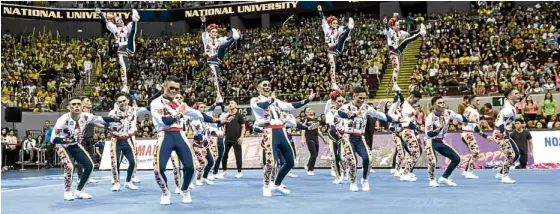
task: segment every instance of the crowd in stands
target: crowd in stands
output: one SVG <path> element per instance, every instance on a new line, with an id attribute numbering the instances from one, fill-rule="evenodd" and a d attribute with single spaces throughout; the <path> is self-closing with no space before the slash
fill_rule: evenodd
<path id="1" fill-rule="evenodd" d="M 522 91 L 529 88 L 531 94 L 543 94 L 549 91 L 560 91 L 560 69 L 558 63 L 560 59 L 560 51 L 558 38 L 560 14 L 558 2 L 546 2 L 529 6 L 513 6 L 513 2 L 489 2 L 478 6 L 471 12 L 454 12 L 443 14 L 430 14 L 426 23 L 428 34 L 422 46 L 420 58 L 411 78 L 413 83 L 409 90 L 419 90 L 425 94 L 432 95 L 436 93 L 450 95 L 468 94 L 483 95 L 494 95 L 500 93 L 505 89 L 514 87 Z"/>
<path id="2" fill-rule="evenodd" d="M 66 97 L 72 94 L 74 88 L 87 74 L 92 68 L 92 61 L 95 61 L 97 45 L 94 39 L 84 40 L 72 38 L 62 39 L 50 32 L 33 29 L 33 33 L 20 36 L 12 35 L 8 33 L 2 35 L 2 94 L 1 101 L 3 105 L 10 107 L 20 107 L 23 111 L 42 112 L 56 111 L 59 103 Z"/>

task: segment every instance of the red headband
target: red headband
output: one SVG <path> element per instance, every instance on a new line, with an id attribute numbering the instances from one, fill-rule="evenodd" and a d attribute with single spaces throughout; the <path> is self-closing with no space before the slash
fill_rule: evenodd
<path id="1" fill-rule="evenodd" d="M 327 18 L 327 22 L 328 24 L 333 23 L 331 22 L 338 19 L 334 16 L 330 16 Z"/>
<path id="2" fill-rule="evenodd" d="M 336 91 L 332 91 L 330 94 L 330 98 L 331 100 L 335 100 L 338 95 L 343 96 L 345 95 L 345 91 L 343 90 L 334 90 Z"/>
<path id="3" fill-rule="evenodd" d="M 217 29 L 219 29 L 218 25 L 214 24 L 211 24 L 207 26 L 206 30 L 209 32 L 213 29 L 219 30 Z"/>

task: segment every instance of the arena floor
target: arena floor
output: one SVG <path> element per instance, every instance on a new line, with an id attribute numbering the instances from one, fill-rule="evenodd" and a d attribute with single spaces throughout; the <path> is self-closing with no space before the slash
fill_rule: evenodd
<path id="1" fill-rule="evenodd" d="M 294 170 L 299 178 L 286 178 L 284 183 L 292 192 L 290 196 L 275 195 L 271 198 L 262 198 L 262 170 L 248 170 L 244 172 L 245 177 L 241 179 L 229 178 L 217 181 L 215 185 L 199 187 L 193 190 L 192 195 L 194 202 L 188 205 L 180 203 L 180 195 L 173 195 L 171 206 L 159 206 L 160 190 L 156 185 L 152 171 L 139 171 L 140 190 L 134 191 L 122 188 L 120 192 L 110 192 L 110 171 L 94 171 L 94 177 L 102 181 L 97 184 L 89 184 L 87 191 L 95 197 L 90 200 L 63 201 L 61 169 L 42 170 L 8 171 L 2 173 L 2 212 L 23 214 L 28 213 L 54 213 L 58 214 L 69 213 L 89 214 L 100 213 L 175 213 L 182 212 L 208 214 L 212 213 L 245 214 L 279 213 L 283 214 L 334 213 L 342 214 L 353 213 L 470 213 L 524 213 L 558 213 L 558 199 L 560 170 L 512 170 L 512 178 L 517 180 L 518 184 L 510 185 L 502 184 L 494 179 L 495 170 L 481 170 L 476 173 L 482 179 L 468 180 L 459 177 L 460 170 L 455 172 L 454 180 L 459 186 L 432 188 L 428 187 L 426 170 L 417 170 L 418 181 L 411 183 L 400 182 L 389 174 L 388 169 L 376 170 L 370 177 L 371 192 L 349 192 L 348 182 L 339 186 L 331 184 L 330 170 L 317 170 L 317 176 L 312 177 L 304 176 L 304 170 Z M 172 177 L 171 171 L 167 171 L 168 177 Z"/>

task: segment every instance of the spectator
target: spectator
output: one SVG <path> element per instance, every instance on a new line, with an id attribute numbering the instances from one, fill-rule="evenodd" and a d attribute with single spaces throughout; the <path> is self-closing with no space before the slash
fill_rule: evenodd
<path id="1" fill-rule="evenodd" d="M 37 141 L 34 139 L 33 138 L 31 134 L 27 134 L 27 137 L 25 141 L 23 142 L 22 149 L 24 151 L 24 155 L 29 155 L 30 157 L 28 162 L 33 162 L 35 155 L 39 150 L 37 146 Z M 34 163 L 38 163 L 38 159 L 37 161 Z"/>
<path id="2" fill-rule="evenodd" d="M 546 121 L 550 121 L 551 116 L 555 114 L 556 114 L 557 102 L 553 99 L 552 94 L 553 93 L 547 92 L 544 99 L 543 104 L 541 108 L 541 113 L 542 117 L 546 119 Z"/>
<path id="3" fill-rule="evenodd" d="M 4 155 L 3 155 L 6 160 L 5 165 L 3 165 L 8 167 L 6 168 L 13 168 L 16 163 L 17 160 L 19 155 L 18 146 L 18 141 L 16 136 L 15 135 L 14 130 L 9 130 L 5 127 L 2 131 L 2 142 L 4 150 Z M 10 133 L 6 135 L 5 133 Z"/>
<path id="4" fill-rule="evenodd" d="M 459 105 L 457 110 L 457 114 L 461 114 L 462 115 L 467 107 L 468 107 L 469 101 L 468 103 L 469 97 L 470 96 L 464 96 L 463 98 L 463 102 L 460 104 Z"/>
<path id="5" fill-rule="evenodd" d="M 525 102 L 520 102 L 517 106 L 518 113 L 519 113 L 523 116 L 525 121 L 533 121 L 537 119 L 538 105 L 538 103 L 534 101 L 531 95 L 528 95 L 525 100 Z"/>
<path id="6" fill-rule="evenodd" d="M 43 143 L 45 144 L 46 152 L 45 154 L 46 158 L 46 167 L 47 169 L 53 167 L 54 167 L 55 163 L 54 159 L 55 157 L 55 145 L 52 143 L 50 141 L 53 129 L 53 126 L 52 126 L 50 121 L 48 120 L 44 122 L 43 133 Z"/>
<path id="7" fill-rule="evenodd" d="M 480 112 L 484 117 L 484 119 L 480 121 L 480 123 L 481 129 L 486 130 L 492 130 L 494 127 L 494 122 L 496 119 L 498 115 L 498 113 L 497 111 L 492 109 L 492 105 L 489 103 L 485 103 Z"/>

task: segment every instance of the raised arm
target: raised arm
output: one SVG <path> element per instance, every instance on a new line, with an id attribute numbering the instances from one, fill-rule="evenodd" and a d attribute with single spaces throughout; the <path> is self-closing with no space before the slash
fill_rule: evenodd
<path id="1" fill-rule="evenodd" d="M 106 26 L 107 29 L 112 33 L 118 32 L 117 31 L 117 26 L 113 23 L 108 21 L 104 15 L 98 7 L 96 10 L 96 11 L 99 15 L 102 21 Z"/>

